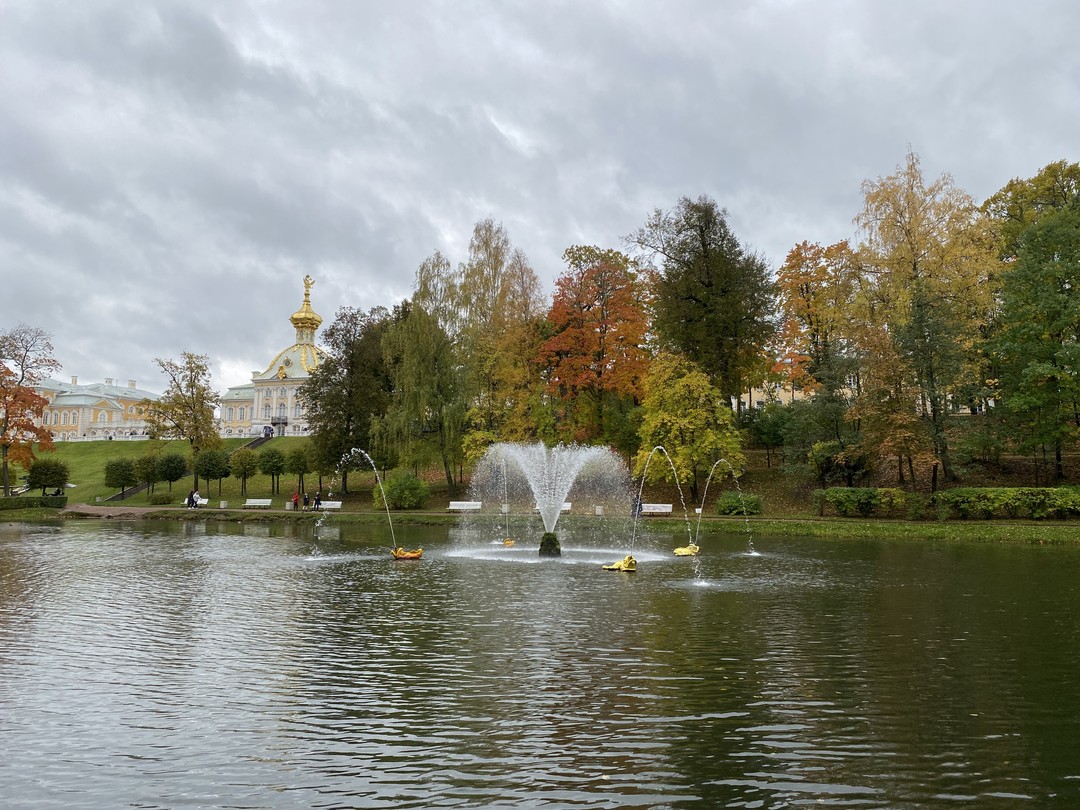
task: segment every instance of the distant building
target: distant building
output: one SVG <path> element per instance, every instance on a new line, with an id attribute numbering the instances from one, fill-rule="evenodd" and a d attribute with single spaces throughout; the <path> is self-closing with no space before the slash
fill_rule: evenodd
<path id="1" fill-rule="evenodd" d="M 50 430 L 55 441 L 118 439 L 145 439 L 147 427 L 143 413 L 143 399 L 157 400 L 160 395 L 137 388 L 135 380 L 129 380 L 126 386 L 115 385 L 113 379 L 106 379 L 104 383 L 78 384 L 78 377 L 72 377 L 69 384 L 50 379 L 35 386 L 36 392 L 48 400 L 40 424 Z"/>
<path id="2" fill-rule="evenodd" d="M 250 383 L 228 389 L 221 397 L 219 420 L 219 432 L 222 437 L 244 437 L 264 435 L 272 431 L 275 436 L 294 435 L 305 435 L 309 432 L 306 410 L 299 396 L 299 390 L 317 366 L 323 353 L 315 344 L 315 334 L 323 319 L 311 309 L 310 292 L 314 282 L 310 276 L 305 276 L 303 303 L 299 310 L 289 317 L 295 331 L 295 342 L 278 353 L 263 371 L 253 371 Z"/>

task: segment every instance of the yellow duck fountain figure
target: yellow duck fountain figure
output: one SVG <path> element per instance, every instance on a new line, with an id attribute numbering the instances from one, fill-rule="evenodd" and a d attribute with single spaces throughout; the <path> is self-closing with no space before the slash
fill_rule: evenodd
<path id="1" fill-rule="evenodd" d="M 674 548 L 674 556 L 694 556 L 698 554 L 700 549 L 698 545 L 692 541 L 687 546 Z"/>
<path id="2" fill-rule="evenodd" d="M 630 572 L 636 572 L 636 560 L 632 555 L 628 555 L 619 561 L 610 565 L 606 565 L 602 566 L 603 570 L 608 570 Z"/>

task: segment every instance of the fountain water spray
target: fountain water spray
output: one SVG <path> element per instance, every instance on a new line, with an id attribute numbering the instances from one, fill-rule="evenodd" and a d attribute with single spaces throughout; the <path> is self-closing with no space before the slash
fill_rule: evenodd
<path id="1" fill-rule="evenodd" d="M 471 490 L 473 499 L 482 503 L 493 501 L 501 503 L 501 521 L 505 526 L 505 537 L 510 535 L 510 514 L 515 505 L 520 515 L 538 513 L 542 521 L 546 539 L 541 549 L 542 556 L 558 556 L 560 552 L 554 532 L 568 498 L 577 485 L 593 499 L 589 507 L 599 514 L 614 504 L 621 511 L 629 508 L 628 475 L 623 461 L 608 448 L 560 444 L 550 448 L 540 442 L 531 444 L 513 443 L 496 443 L 489 448 L 474 472 Z M 600 505 L 597 501 L 604 501 L 607 506 Z"/>
<path id="2" fill-rule="evenodd" d="M 735 483 L 743 515 L 744 526 L 747 536 L 750 555 L 757 555 L 753 543 L 749 517 L 738 476 L 734 468 L 725 458 L 720 458 L 712 465 L 703 490 L 701 508 L 698 513 L 697 524 L 693 541 L 696 546 L 700 531 L 701 518 L 704 512 L 708 489 L 716 467 L 721 464 L 725 464 Z"/>
<path id="3" fill-rule="evenodd" d="M 336 477 L 343 477 L 342 472 L 354 466 L 358 456 L 363 458 L 371 467 L 375 475 L 377 485 L 380 490 L 389 525 L 393 548 L 397 547 L 395 534 L 385 490 L 377 466 L 368 453 L 361 448 L 354 448 L 341 456 L 336 473 Z M 332 491 L 333 481 L 331 481 L 331 489 L 327 494 L 332 497 Z"/>
<path id="4" fill-rule="evenodd" d="M 637 522 L 640 516 L 641 499 L 649 465 L 653 457 L 657 452 L 661 452 L 668 461 L 678 493 L 683 512 L 689 544 L 694 544 L 688 512 L 676 469 L 670 456 L 663 446 L 657 445 L 652 448 L 645 462 L 635 503 L 634 516 L 631 538 L 631 550 L 633 550 L 636 537 Z"/>

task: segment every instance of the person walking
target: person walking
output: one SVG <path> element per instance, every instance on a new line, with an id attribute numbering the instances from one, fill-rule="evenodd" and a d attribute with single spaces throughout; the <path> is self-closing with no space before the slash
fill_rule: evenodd
<path id="1" fill-rule="evenodd" d="M 321 492 L 317 491 L 315 494 L 313 504 L 314 510 L 317 511 L 321 508 L 322 501 L 321 500 Z"/>
<path id="2" fill-rule="evenodd" d="M 309 494 L 305 491 L 303 495 L 303 511 L 309 511 Z"/>
<path id="3" fill-rule="evenodd" d="M 299 507 L 299 495 L 298 491 L 294 491 L 292 498 L 293 508 L 294 511 L 298 511 Z"/>

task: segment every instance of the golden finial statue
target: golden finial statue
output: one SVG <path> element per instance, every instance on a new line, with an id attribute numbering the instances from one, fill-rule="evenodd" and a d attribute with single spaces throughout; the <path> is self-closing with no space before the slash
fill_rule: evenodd
<path id="1" fill-rule="evenodd" d="M 314 284 L 314 280 L 308 273 L 304 278 L 305 298 L 305 302 L 310 302 L 310 289 Z"/>

